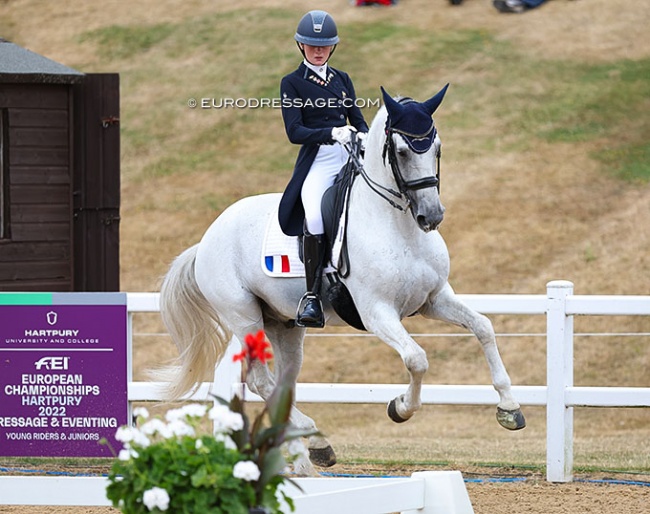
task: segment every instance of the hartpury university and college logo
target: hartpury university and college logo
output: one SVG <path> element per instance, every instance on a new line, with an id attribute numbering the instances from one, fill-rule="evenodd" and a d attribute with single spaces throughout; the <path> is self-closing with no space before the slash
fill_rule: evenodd
<path id="1" fill-rule="evenodd" d="M 56 312 L 52 311 L 51 311 L 47 313 L 46 319 L 48 324 L 52 326 L 56 324 L 58 320 L 58 316 Z"/>

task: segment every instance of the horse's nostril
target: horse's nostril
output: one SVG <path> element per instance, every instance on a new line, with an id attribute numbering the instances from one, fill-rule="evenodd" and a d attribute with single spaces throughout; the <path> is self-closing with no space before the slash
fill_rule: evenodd
<path id="1" fill-rule="evenodd" d="M 423 231 L 427 232 L 436 228 L 431 223 L 427 221 L 426 217 L 422 215 L 418 215 L 416 219 L 418 225 Z"/>
<path id="2" fill-rule="evenodd" d="M 443 211 L 438 214 L 430 216 L 420 215 L 416 216 L 416 222 L 422 231 L 427 232 L 437 229 L 442 222 L 444 218 L 444 208 Z"/>

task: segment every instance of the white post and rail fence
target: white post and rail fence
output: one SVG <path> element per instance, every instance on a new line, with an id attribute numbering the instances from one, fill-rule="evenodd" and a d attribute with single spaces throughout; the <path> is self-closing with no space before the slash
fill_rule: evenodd
<path id="1" fill-rule="evenodd" d="M 573 407 L 650 407 L 650 387 L 575 387 L 573 381 L 573 316 L 610 316 L 629 315 L 650 316 L 650 296 L 616 295 L 574 295 L 573 282 L 559 280 L 547 283 L 547 295 L 458 295 L 470 307 L 484 314 L 533 315 L 545 315 L 547 320 L 547 386 L 513 386 L 513 391 L 520 404 L 530 406 L 547 406 L 547 480 L 553 482 L 572 482 L 573 458 Z M 296 393 L 296 402 L 315 403 L 375 403 L 386 404 L 404 391 L 404 384 L 346 384 L 298 383 Z M 442 405 L 497 405 L 499 396 L 491 385 L 422 385 L 422 403 Z M 197 400 L 210 398 L 210 393 L 230 398 L 234 386 L 239 380 L 241 367 L 226 356 L 216 371 L 214 383 L 204 382 L 191 398 Z M 129 387 L 129 401 L 148 401 L 163 400 L 160 384 L 148 382 L 130 382 Z M 154 293 L 133 293 L 128 295 L 128 307 L 130 316 L 138 312 L 153 312 L 158 310 L 158 295 Z M 246 399 L 259 400 L 253 393 L 247 391 Z M 238 347 L 228 349 L 233 352 L 239 351 Z"/>
<path id="2" fill-rule="evenodd" d="M 546 315 L 547 363 L 547 386 L 513 386 L 513 392 L 523 406 L 547 406 L 547 443 L 546 458 L 547 480 L 553 482 L 570 482 L 573 478 L 573 411 L 575 407 L 650 407 L 650 387 L 575 387 L 573 379 L 574 316 L 650 316 L 650 296 L 626 296 L 574 295 L 573 284 L 567 281 L 548 282 L 546 295 L 458 295 L 471 307 L 484 314 L 529 315 Z M 417 472 L 411 478 L 395 479 L 299 479 L 305 493 L 295 492 L 297 513 L 332 512 L 334 504 L 340 514 L 360 512 L 359 507 L 364 506 L 363 512 L 395 512 L 431 514 L 469 514 L 473 512 L 459 472 Z M 37 477 L 1 476 L 0 481 L 0 504 L 81 505 L 110 505 L 104 494 L 106 479 L 99 477 L 44 477 L 36 484 Z M 386 403 L 403 392 L 405 386 L 398 384 L 346 384 L 298 383 L 296 391 L 296 402 L 323 403 Z M 139 313 L 159 312 L 159 295 L 155 293 L 127 293 L 128 402 L 163 401 L 161 384 L 153 382 L 133 382 L 132 377 L 131 346 L 133 338 L 133 317 Z M 497 405 L 498 395 L 491 385 L 424 385 L 422 389 L 422 403 L 444 405 Z M 229 398 L 234 388 L 240 385 L 240 367 L 227 354 L 215 372 L 214 382 L 202 383 L 190 398 L 196 401 L 211 401 L 211 394 Z M 368 508 L 368 500 L 377 503 L 377 510 Z M 260 399 L 247 391 L 247 400 Z M 232 346 L 227 351 L 231 355 L 240 349 Z"/>

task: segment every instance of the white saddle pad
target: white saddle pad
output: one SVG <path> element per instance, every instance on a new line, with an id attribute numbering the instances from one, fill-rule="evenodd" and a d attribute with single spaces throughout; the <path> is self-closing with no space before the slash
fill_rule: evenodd
<path id="1" fill-rule="evenodd" d="M 262 269 L 267 276 L 274 277 L 281 277 L 292 278 L 305 276 L 304 266 L 299 257 L 299 241 L 297 236 L 288 236 L 281 231 L 277 215 L 271 215 L 267 227 L 262 249 L 261 260 Z"/>
<path id="2" fill-rule="evenodd" d="M 261 259 L 261 267 L 265 274 L 271 277 L 280 278 L 288 278 L 305 277 L 305 269 L 299 255 L 299 238 L 296 236 L 288 236 L 281 231 L 277 215 L 272 215 L 269 220 L 267 226 L 262 248 Z M 341 246 L 340 236 L 335 242 L 333 255 L 339 255 Z M 331 264 L 325 267 L 324 273 L 330 273 L 337 270 Z M 333 260 L 338 262 L 338 258 Z"/>

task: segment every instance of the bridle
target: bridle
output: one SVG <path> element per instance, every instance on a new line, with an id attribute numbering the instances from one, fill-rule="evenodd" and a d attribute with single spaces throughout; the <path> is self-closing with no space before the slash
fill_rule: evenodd
<path id="1" fill-rule="evenodd" d="M 391 187 L 384 186 L 371 178 L 367 173 L 362 162 L 362 142 L 353 130 L 349 143 L 343 145 L 349 156 L 348 162 L 340 175 L 343 179 L 340 187 L 346 191 L 345 198 L 349 194 L 357 176 L 361 176 L 372 191 L 386 201 L 394 208 L 402 212 L 412 211 L 412 201 L 409 195 L 411 191 L 434 187 L 440 192 L 440 162 L 441 156 L 440 145 L 435 143 L 437 130 L 433 121 L 425 134 L 411 134 L 391 126 L 387 118 L 385 131 L 386 137 L 382 152 L 382 158 L 385 164 L 387 158 L 397 187 L 397 191 Z M 405 180 L 398 164 L 393 134 L 399 134 L 410 148 L 414 151 L 409 140 L 416 140 L 429 137 L 436 146 L 436 175 L 412 180 Z M 350 273 L 350 264 L 347 249 L 347 226 L 349 219 L 348 214 L 350 203 L 346 201 L 344 205 L 345 215 L 343 230 L 340 261 L 337 273 L 342 278 L 348 277 Z M 398 103 L 407 103 L 415 101 L 409 98 L 401 98 Z M 444 94 L 445 88 L 438 95 Z M 435 106 L 431 111 L 439 104 L 440 98 Z M 395 200 L 401 200 L 402 205 Z"/>
<path id="2" fill-rule="evenodd" d="M 386 139 L 382 153 L 382 158 L 385 162 L 387 156 L 398 190 L 383 185 L 372 179 L 367 173 L 361 160 L 362 150 L 362 145 L 354 130 L 351 134 L 350 142 L 344 145 L 349 157 L 346 167 L 349 171 L 343 175 L 348 177 L 347 183 L 344 187 L 348 192 L 351 188 L 356 177 L 361 176 L 370 188 L 374 192 L 396 209 L 402 212 L 407 212 L 411 207 L 412 203 L 408 193 L 412 191 L 432 187 L 440 188 L 440 147 L 436 147 L 436 175 L 408 181 L 404 179 L 398 164 L 393 138 L 393 134 L 399 134 L 403 137 L 427 137 L 432 129 L 434 131 L 433 140 L 437 132 L 434 123 L 425 135 L 415 136 L 393 128 L 387 127 L 386 132 Z M 349 257 L 347 253 L 347 229 L 349 202 L 346 202 L 345 208 L 346 212 L 341 253 L 341 262 L 338 272 L 339 276 L 346 278 L 350 272 Z M 403 201 L 404 205 L 397 203 L 395 199 Z"/>
<path id="3" fill-rule="evenodd" d="M 439 188 L 440 182 L 440 173 L 439 169 L 440 159 L 440 151 L 436 148 L 436 175 L 412 180 L 405 180 L 401 172 L 397 159 L 393 134 L 399 134 L 405 138 L 421 138 L 428 137 L 433 130 L 433 140 L 438 132 L 435 126 L 432 122 L 431 128 L 425 133 L 420 135 L 415 135 L 393 128 L 386 128 L 386 139 L 382 153 L 382 158 L 386 161 L 386 155 L 399 190 L 403 194 L 409 191 L 418 190 L 433 187 Z"/>
<path id="4" fill-rule="evenodd" d="M 408 210 L 412 203 L 409 196 L 409 192 L 432 187 L 436 187 L 440 192 L 440 160 L 441 156 L 440 147 L 436 147 L 436 175 L 412 180 L 405 180 L 398 163 L 393 135 L 398 134 L 405 139 L 410 138 L 416 139 L 429 138 L 435 140 L 437 130 L 433 121 L 428 131 L 422 134 L 412 134 L 389 126 L 387 121 L 386 136 L 382 152 L 382 158 L 385 163 L 387 157 L 397 187 L 397 191 L 392 188 L 383 186 L 368 176 L 363 166 L 356 155 L 359 149 L 354 147 L 359 144 L 358 139 L 353 136 L 350 146 L 349 154 L 355 162 L 355 171 L 362 176 L 370 188 L 393 207 L 404 212 Z M 403 103 L 414 102 L 409 98 L 403 98 L 398 102 Z M 399 205 L 393 198 L 404 201 L 406 206 Z"/>

